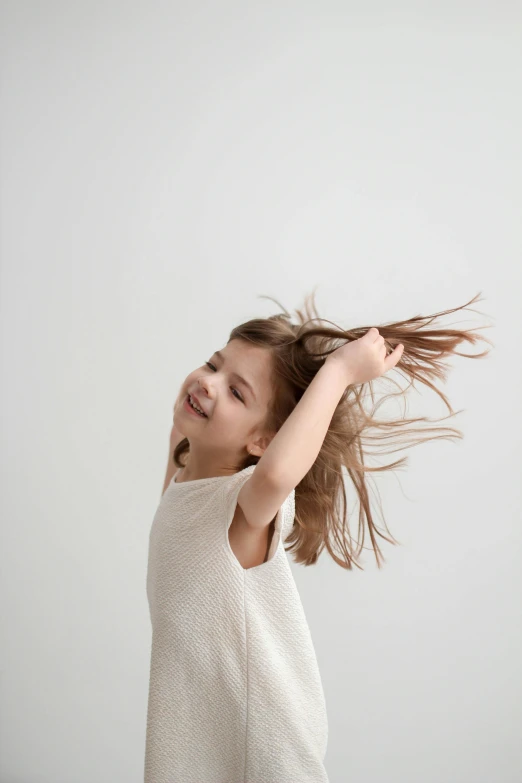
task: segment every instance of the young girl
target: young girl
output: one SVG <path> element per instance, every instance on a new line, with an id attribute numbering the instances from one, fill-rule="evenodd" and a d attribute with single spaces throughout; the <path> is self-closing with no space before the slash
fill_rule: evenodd
<path id="1" fill-rule="evenodd" d="M 328 783 L 324 762 L 328 732 L 326 706 L 313 643 L 286 553 L 293 552 L 295 562 L 313 565 L 324 548 L 341 567 L 352 569 L 362 548 L 366 521 L 379 568 L 379 550 L 374 533 L 391 542 L 373 523 L 365 477 L 367 471 L 394 469 L 407 458 L 379 468 L 365 466 L 368 447 L 379 438 L 408 448 L 406 425 L 422 419 L 378 420 L 362 406 L 366 390 L 374 400 L 372 381 L 395 369 L 435 390 L 454 414 L 446 398 L 429 379 L 445 377 L 444 362 L 461 342 L 475 343 L 478 337 L 471 331 L 427 327 L 438 317 L 467 307 L 372 328 L 337 329 L 318 319 L 312 296 L 305 301 L 305 317 L 297 309 L 298 323 L 293 324 L 288 313 L 252 320 L 233 328 L 227 343 L 185 379 L 175 404 L 169 461 L 163 493 L 150 530 L 147 589 L 152 627 L 152 639 L 145 761 L 145 783 Z M 358 550 L 354 554 L 347 526 L 343 467 L 352 482 L 360 502 Z M 457 429 L 434 427 L 432 438 L 462 438 Z"/>

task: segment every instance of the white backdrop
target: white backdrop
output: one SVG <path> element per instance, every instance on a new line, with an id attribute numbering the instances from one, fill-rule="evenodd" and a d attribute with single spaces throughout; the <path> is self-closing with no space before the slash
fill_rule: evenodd
<path id="1" fill-rule="evenodd" d="M 456 357 L 445 387 L 465 440 L 431 442 L 409 451 L 409 466 L 399 474 L 377 477 L 387 523 L 402 546 L 381 543 L 386 562 L 381 571 L 366 549 L 363 570 L 344 571 L 325 555 L 312 569 L 292 565 L 316 647 L 328 707 L 329 741 L 326 764 L 332 783 L 517 783 L 522 779 L 520 403 L 520 282 L 522 191 L 522 10 L 519 4 L 298 2 L 4 2 L 2 6 L 1 185 L 2 554 L 1 559 L 1 783 L 138 783 L 142 781 L 151 629 L 145 590 L 148 535 L 163 483 L 174 400 L 185 376 L 224 344 L 234 324 L 279 309 L 259 295 L 273 296 L 293 310 L 316 285 L 320 314 L 348 328 L 427 314 L 463 304 L 481 290 L 480 315 L 465 312 L 444 321 L 466 327 L 496 321 L 485 333 L 496 345 L 485 361 Z M 409 396 L 407 413 L 441 417 L 447 411 L 435 395 L 416 391 Z"/>

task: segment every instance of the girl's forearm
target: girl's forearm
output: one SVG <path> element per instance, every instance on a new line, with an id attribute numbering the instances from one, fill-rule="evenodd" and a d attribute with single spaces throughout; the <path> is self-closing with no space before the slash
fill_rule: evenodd
<path id="1" fill-rule="evenodd" d="M 343 363 L 326 361 L 308 386 L 298 404 L 273 438 L 258 463 L 258 467 L 277 484 L 292 488 L 300 482 L 316 460 L 336 408 L 351 379 Z"/>

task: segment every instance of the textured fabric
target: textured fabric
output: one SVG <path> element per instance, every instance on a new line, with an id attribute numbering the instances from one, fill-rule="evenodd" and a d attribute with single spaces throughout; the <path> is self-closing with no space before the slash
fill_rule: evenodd
<path id="1" fill-rule="evenodd" d="M 292 528 L 295 510 L 295 489 L 289 495 L 278 512 L 267 562 L 244 570 L 230 547 L 228 531 L 234 515 L 239 490 L 255 469 L 254 464 L 235 474 L 176 483 L 175 475 L 161 499 L 150 529 L 147 586 L 152 632 L 144 783 L 329 783 L 323 762 L 327 744 L 328 726 L 323 689 L 309 628 L 283 543 Z"/>

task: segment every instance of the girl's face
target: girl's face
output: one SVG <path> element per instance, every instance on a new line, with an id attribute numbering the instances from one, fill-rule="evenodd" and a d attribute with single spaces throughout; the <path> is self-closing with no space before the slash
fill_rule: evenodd
<path id="1" fill-rule="evenodd" d="M 193 472 L 200 473 L 224 470 L 239 466 L 250 453 L 260 457 L 270 441 L 269 434 L 262 428 L 271 396 L 270 374 L 271 368 L 271 356 L 268 349 L 235 338 L 219 351 L 215 351 L 206 361 L 186 378 L 180 391 L 174 412 L 174 426 L 190 443 L 190 461 Z M 205 413 L 204 417 L 189 407 L 188 396 Z"/>

